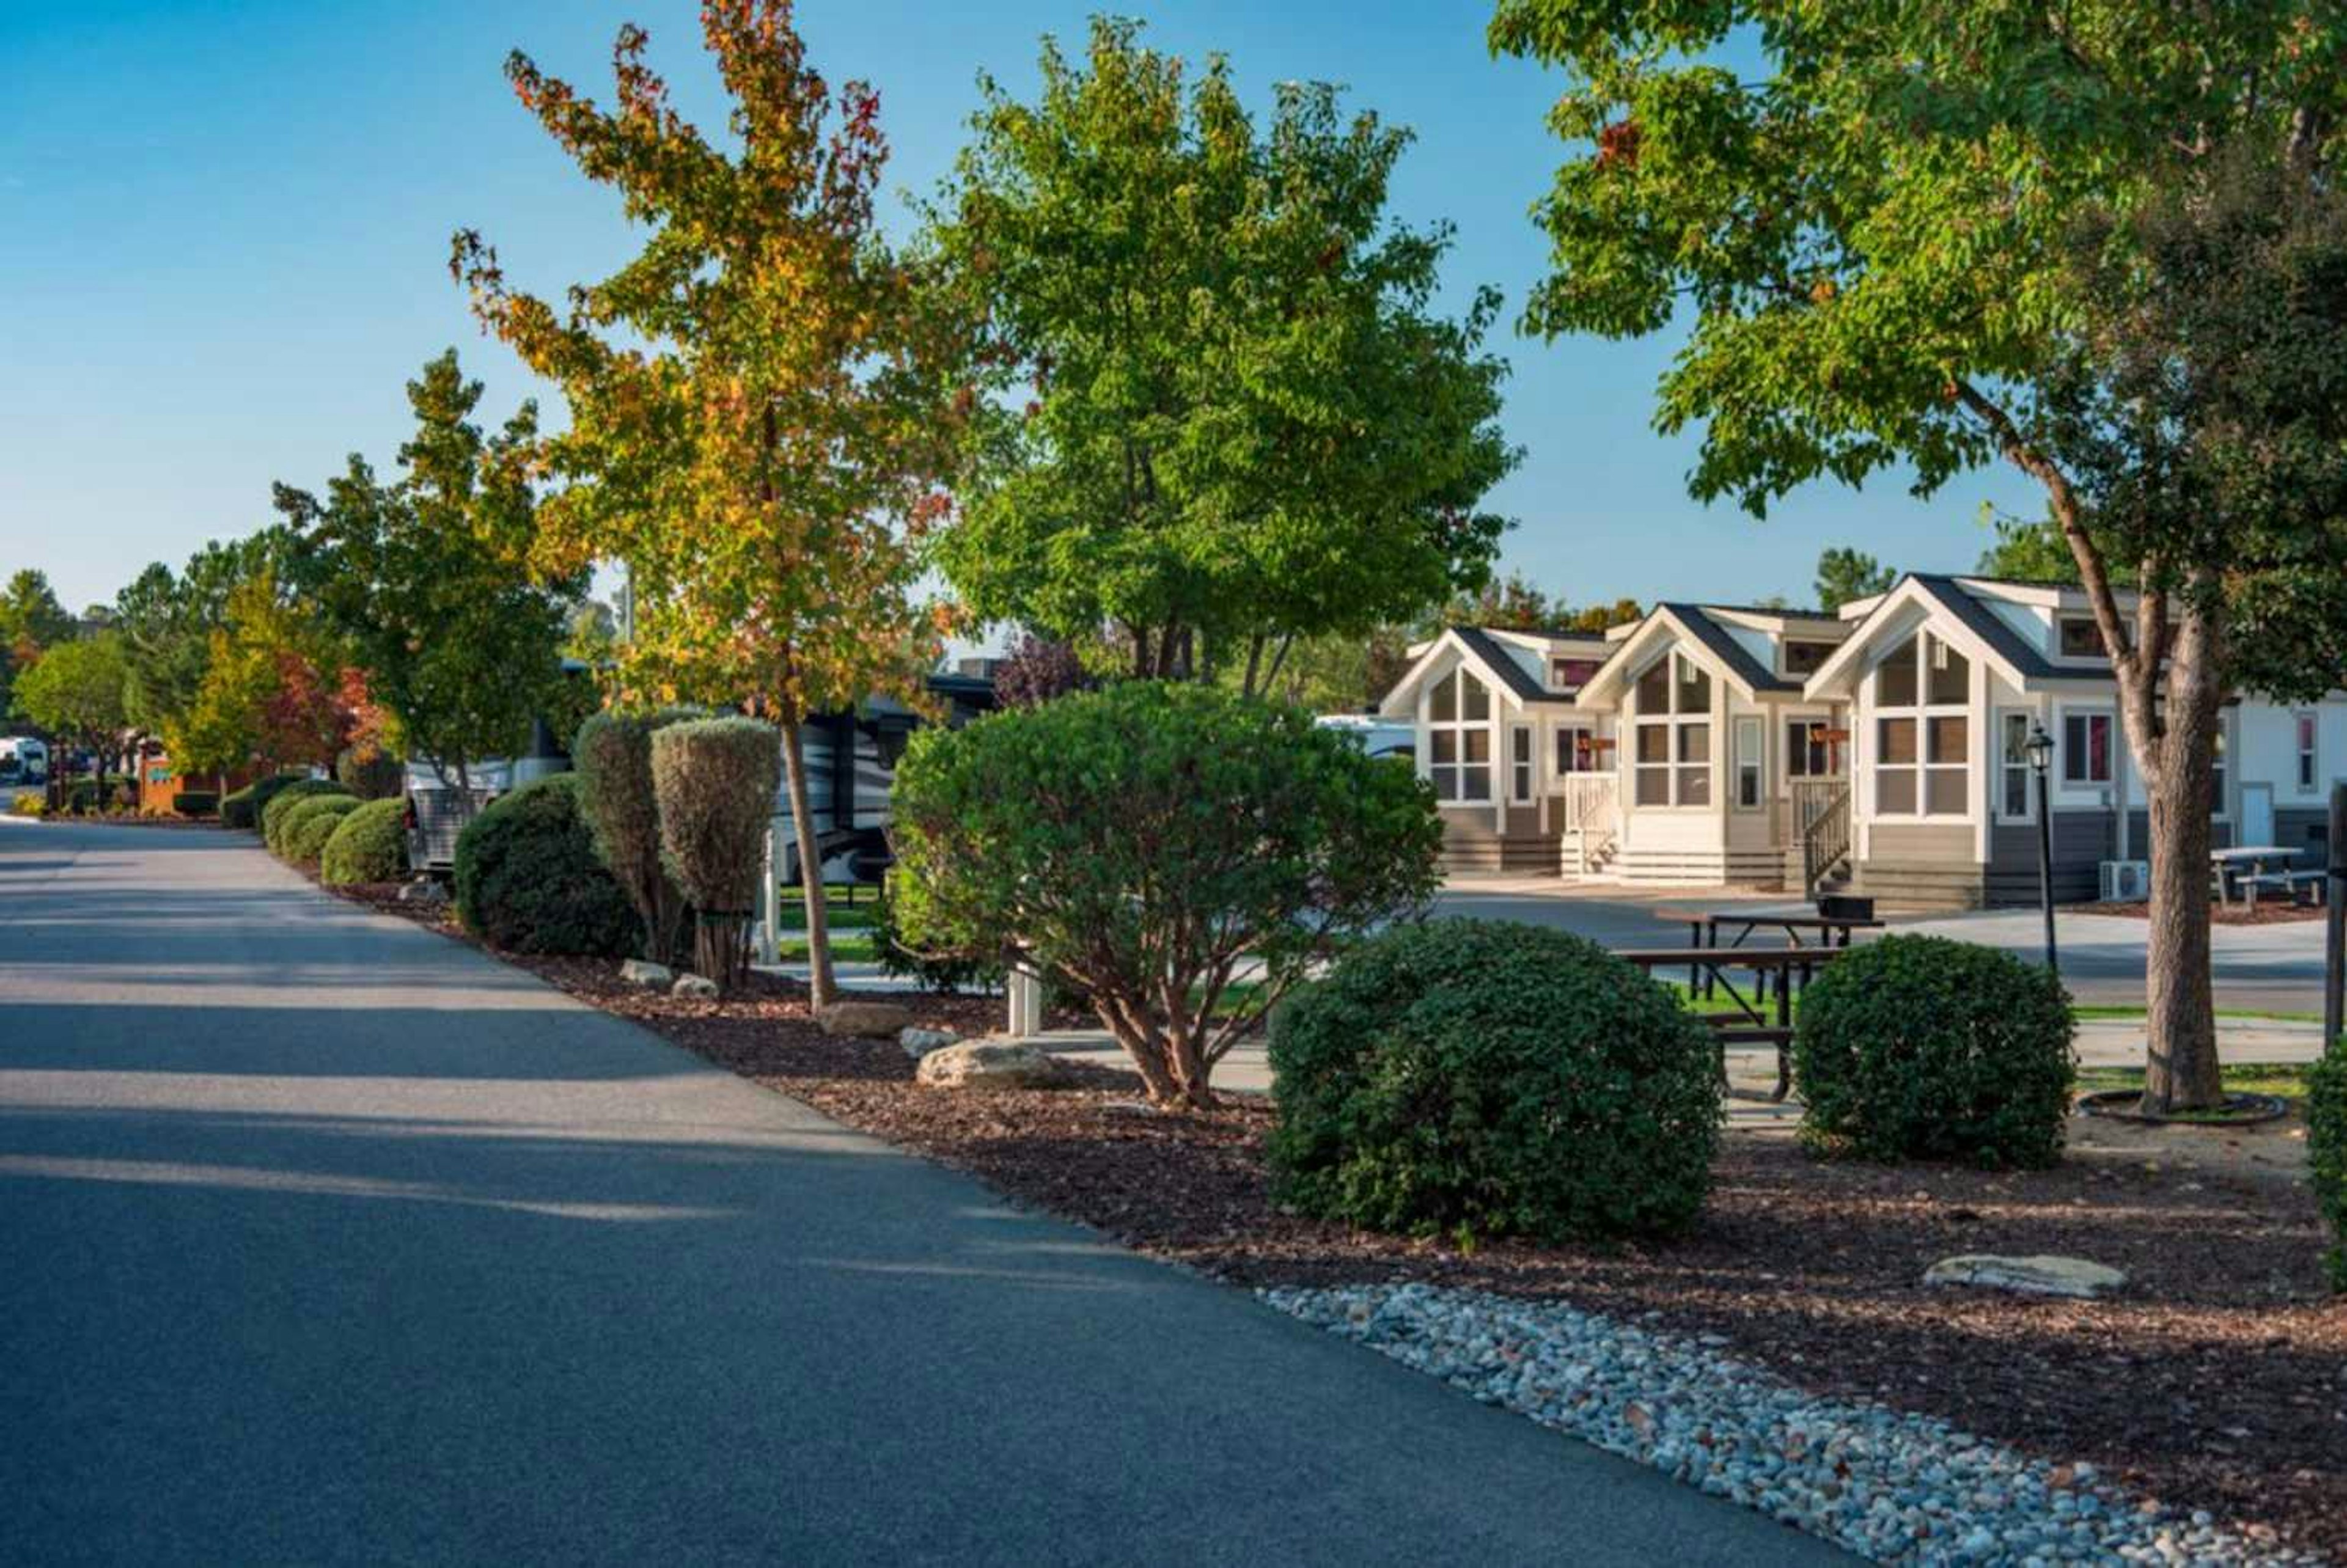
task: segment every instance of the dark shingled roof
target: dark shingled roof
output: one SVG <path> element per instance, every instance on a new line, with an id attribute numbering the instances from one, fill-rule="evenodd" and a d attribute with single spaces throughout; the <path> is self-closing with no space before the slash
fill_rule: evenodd
<path id="1" fill-rule="evenodd" d="M 1940 574 L 1910 574 L 1931 599 L 1963 624 L 2024 678 L 2096 681 L 2115 681 L 2107 665 L 2081 668 L 2055 665 L 2040 650 L 1951 577 Z"/>
<path id="2" fill-rule="evenodd" d="M 1480 627 L 1456 624 L 1450 629 L 1472 655 L 1523 702 L 1571 703 L 1573 693 L 1551 690 L 1525 671 L 1499 641 Z"/>
<path id="3" fill-rule="evenodd" d="M 1803 690 L 1802 681 L 1778 676 L 1695 604 L 1667 601 L 1657 608 L 1670 610 L 1703 645 L 1755 692 L 1798 692 Z"/>

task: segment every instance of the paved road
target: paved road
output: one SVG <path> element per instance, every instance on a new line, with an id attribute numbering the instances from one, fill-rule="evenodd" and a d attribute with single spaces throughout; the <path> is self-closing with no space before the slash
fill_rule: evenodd
<path id="1" fill-rule="evenodd" d="M 1676 947 L 1686 942 L 1686 927 L 1663 918 L 1662 910 L 1782 906 L 1793 902 L 1781 895 L 1741 896 L 1697 889 L 1646 893 L 1616 888 L 1575 888 L 1554 879 L 1463 877 L 1454 879 L 1438 902 L 1441 914 L 1562 926 L 1611 947 Z M 2212 933 L 2217 1001 L 2223 1009 L 2321 1013 L 2322 927 L 2320 920 L 2255 927 L 2218 927 Z M 2145 998 L 2145 921 L 2065 908 L 2057 912 L 2056 939 L 2064 979 L 2082 1004 L 2142 1007 Z M 2035 961 L 2043 951 L 2043 916 L 2035 909 L 2000 909 L 1933 917 L 1891 916 L 1894 927 L 2005 948 Z M 1764 931 L 1754 941 L 1778 940 Z"/>
<path id="2" fill-rule="evenodd" d="M 1061 1225 L 1014 1214 L 970 1182 L 876 1145 L 450 942 L 333 901 L 220 835 L 48 825 L 0 832 L 0 1562 L 126 1563 L 1785 1563 L 1829 1560 L 1826 1548 L 1452 1393 L 1428 1379 Z"/>

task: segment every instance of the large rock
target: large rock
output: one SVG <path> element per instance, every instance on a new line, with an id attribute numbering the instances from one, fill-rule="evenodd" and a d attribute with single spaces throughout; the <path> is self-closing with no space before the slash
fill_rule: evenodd
<path id="1" fill-rule="evenodd" d="M 2124 1286 L 2127 1277 L 2122 1271 L 2085 1259 L 2051 1255 L 2022 1256 L 1968 1255 L 1943 1259 L 1929 1267 L 1923 1278 L 1927 1286 L 1962 1286 L 2036 1295 L 2094 1298 Z"/>
<path id="2" fill-rule="evenodd" d="M 697 975 L 687 974 L 675 978 L 671 993 L 674 997 L 690 999 L 716 1000 L 720 996 L 720 989 L 713 979 Z"/>
<path id="3" fill-rule="evenodd" d="M 897 1041 L 908 1057 L 917 1061 L 937 1050 L 958 1043 L 960 1037 L 949 1031 L 909 1026 L 898 1031 Z"/>
<path id="4" fill-rule="evenodd" d="M 637 958 L 630 958 L 622 962 L 619 975 L 623 981 L 646 988 L 667 988 L 675 978 L 672 970 L 666 965 Z"/>
<path id="5" fill-rule="evenodd" d="M 1020 1041 L 980 1040 L 948 1046 L 923 1056 L 917 1072 L 917 1082 L 934 1088 L 980 1091 L 1051 1088 L 1065 1082 L 1067 1075 L 1061 1064 L 1041 1049 Z"/>
<path id="6" fill-rule="evenodd" d="M 894 1038 L 913 1023 L 912 1010 L 897 1003 L 866 999 L 841 999 L 825 1006 L 817 1015 L 817 1023 L 825 1034 L 835 1036 L 881 1039 Z"/>

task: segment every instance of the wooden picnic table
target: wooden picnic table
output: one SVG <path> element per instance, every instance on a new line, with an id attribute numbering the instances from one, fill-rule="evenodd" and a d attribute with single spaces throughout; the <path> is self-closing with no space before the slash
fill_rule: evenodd
<path id="1" fill-rule="evenodd" d="M 2294 893 L 2299 883 L 2311 883 L 2319 899 L 2322 895 L 2323 874 L 2320 871 L 2301 873 L 2289 870 L 2286 863 L 2295 859 L 2301 851 L 2289 846 L 2266 845 L 2236 846 L 2210 851 L 2212 870 L 2220 904 L 2229 907 L 2234 902 L 2233 890 L 2238 886 L 2245 895 L 2247 908 L 2255 909 L 2258 887 L 2277 885 Z M 2284 870 L 2270 874 L 2265 867 L 2270 861 L 2284 862 Z"/>
<path id="2" fill-rule="evenodd" d="M 1738 1044 L 1766 1044 L 1776 1049 L 1778 1078 L 1770 1100 L 1783 1102 L 1791 1089 L 1792 999 L 1799 982 L 1804 985 L 1812 972 L 1845 950 L 1840 947 L 1795 945 L 1778 948 L 1713 948 L 1690 950 L 1672 948 L 1614 950 L 1615 956 L 1652 974 L 1657 969 L 1687 965 L 1716 979 L 1735 1004 L 1738 1012 L 1703 1015 L 1719 1049 L 1719 1076 L 1725 1084 L 1727 1048 Z M 1721 971 L 1731 968 L 1749 970 L 1761 979 L 1776 975 L 1773 1009 L 1768 990 L 1756 989 L 1756 997 L 1748 1000 Z"/>
<path id="3" fill-rule="evenodd" d="M 1740 950 L 1756 930 L 1765 927 L 1783 932 L 1788 948 L 1821 948 L 1835 949 L 1849 947 L 1856 929 L 1884 929 L 1884 921 L 1869 917 L 1829 916 L 1797 907 L 1730 906 L 1707 909 L 1665 909 L 1655 912 L 1660 918 L 1687 925 L 1690 948 L 1720 948 L 1722 927 L 1733 928 L 1733 938 L 1725 947 Z M 1699 980 L 1691 967 L 1689 986 L 1708 999 L 1715 995 L 1717 971 L 1709 971 Z M 1765 999 L 1768 988 L 1768 973 L 1764 970 L 1757 982 Z M 1803 933 L 1814 934 L 1818 940 L 1805 943 Z"/>

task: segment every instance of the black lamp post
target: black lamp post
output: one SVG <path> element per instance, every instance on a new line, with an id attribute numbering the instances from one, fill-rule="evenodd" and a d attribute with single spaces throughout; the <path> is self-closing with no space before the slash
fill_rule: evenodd
<path id="1" fill-rule="evenodd" d="M 2040 893 L 2045 928 L 2045 956 L 2049 971 L 2058 976 L 2055 907 L 2053 899 L 2051 832 L 2049 796 L 2049 769 L 2055 743 L 2041 723 L 2033 723 L 2032 732 L 2024 747 L 2035 781 L 2035 794 L 2039 831 Z"/>

